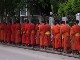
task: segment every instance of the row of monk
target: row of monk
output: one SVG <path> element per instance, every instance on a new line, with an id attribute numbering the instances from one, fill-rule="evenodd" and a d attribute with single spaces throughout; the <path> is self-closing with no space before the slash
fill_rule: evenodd
<path id="1" fill-rule="evenodd" d="M 50 25 L 47 23 L 49 23 L 48 21 L 44 22 L 43 20 L 41 24 L 39 24 L 38 20 L 36 24 L 37 25 L 33 24 L 33 21 L 31 21 L 30 25 L 28 20 L 26 21 L 24 21 L 24 22 L 21 26 L 18 21 L 16 23 L 12 24 L 11 23 L 10 21 L 8 24 L 2 23 L 4 24 L 0 23 L 0 42 L 13 43 L 18 44 L 22 43 L 20 44 L 34 47 L 35 45 L 41 48 L 42 50 L 42 48 L 46 49 L 50 47 L 51 45 L 54 50 L 68 52 L 70 50 L 74 53 L 79 53 L 80 49 L 80 26 L 78 26 L 79 21 L 76 20 L 74 23 L 74 24 L 71 28 L 68 24 L 68 20 L 66 23 L 66 25 L 64 21 L 59 22 L 61 21 L 55 21 L 53 26 L 51 28 Z M 53 36 L 51 39 L 51 35 Z"/>

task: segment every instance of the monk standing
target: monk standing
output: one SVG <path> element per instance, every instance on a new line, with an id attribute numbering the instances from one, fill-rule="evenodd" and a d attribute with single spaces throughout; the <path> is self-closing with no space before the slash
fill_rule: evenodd
<path id="1" fill-rule="evenodd" d="M 39 24 L 40 26 L 39 22 L 37 22 L 36 27 L 36 45 L 39 46 L 40 42 L 40 37 L 39 28 Z"/>
<path id="2" fill-rule="evenodd" d="M 1 42 L 3 42 L 4 38 L 4 23 L 2 23 L 1 26 Z"/>
<path id="3" fill-rule="evenodd" d="M 25 26 L 25 30 L 26 34 L 25 33 L 26 37 L 26 41 L 25 42 L 28 47 L 30 44 L 30 32 L 29 28 L 30 30 L 29 25 L 29 21 L 27 19 L 27 22 Z"/>
<path id="4" fill-rule="evenodd" d="M 62 34 L 62 42 L 63 46 L 62 44 L 64 51 L 65 52 L 67 53 L 70 49 L 70 26 L 68 24 L 68 20 L 65 25 L 65 22 L 63 22 L 64 26 L 63 24 L 60 29 L 60 33 Z"/>
<path id="5" fill-rule="evenodd" d="M 34 26 L 33 21 L 31 21 L 30 25 L 29 23 L 30 34 L 31 32 L 30 37 L 31 45 L 33 48 L 36 42 L 35 39 L 35 24 Z"/>
<path id="6" fill-rule="evenodd" d="M 60 28 L 59 23 L 60 22 L 56 21 L 54 26 L 52 28 L 52 33 L 54 37 L 54 41 L 55 39 L 54 43 L 56 44 L 53 44 L 55 49 L 55 50 L 59 51 L 57 50 L 61 49 L 61 41 Z"/>
<path id="7" fill-rule="evenodd" d="M 7 23 L 5 23 L 4 26 L 4 40 L 5 44 L 7 42 L 6 38 L 7 40 Z"/>
<path id="8" fill-rule="evenodd" d="M 22 30 L 22 44 L 25 45 L 26 41 L 26 19 L 25 21 L 22 25 L 21 32 Z"/>
<path id="9" fill-rule="evenodd" d="M 17 21 L 15 27 L 15 34 L 16 32 L 15 37 L 15 43 L 18 44 L 21 42 L 21 27 L 19 21 Z"/>
<path id="10" fill-rule="evenodd" d="M 1 41 L 1 22 L 0 24 L 0 43 Z"/>
<path id="11" fill-rule="evenodd" d="M 78 25 L 79 21 L 77 19 L 76 21 L 72 27 L 70 32 L 71 40 L 71 44 L 73 52 L 74 53 L 76 53 L 77 54 L 80 48 L 79 49 L 80 43 L 80 26 Z"/>
<path id="12" fill-rule="evenodd" d="M 44 41 L 45 31 L 44 33 L 45 28 L 44 25 L 45 27 L 44 22 L 43 20 L 40 26 L 39 26 L 40 38 L 40 48 L 44 48 Z"/>
<path id="13" fill-rule="evenodd" d="M 9 21 L 9 23 L 7 25 L 7 43 L 11 43 L 11 32 L 12 34 L 11 28 L 11 24 L 12 26 L 11 21 Z"/>
<path id="14" fill-rule="evenodd" d="M 61 21 L 60 24 L 60 29 L 61 41 L 61 47 L 63 52 L 64 48 L 64 40 L 63 33 L 64 35 L 64 30 L 63 26 L 65 25 L 65 21 Z"/>
<path id="15" fill-rule="evenodd" d="M 51 42 L 49 41 L 51 40 L 50 37 L 50 28 L 49 21 L 46 21 L 46 23 L 44 27 L 45 28 L 44 33 L 45 31 L 44 42 L 44 47 L 45 49 L 49 47 Z"/>
<path id="16" fill-rule="evenodd" d="M 55 48 L 55 38 L 54 27 L 56 26 L 56 22 L 54 22 L 54 26 L 53 24 L 51 31 L 52 29 L 52 37 L 53 35 L 52 40 L 52 45 L 54 50 Z"/>
<path id="17" fill-rule="evenodd" d="M 15 36 L 16 32 L 15 34 L 15 29 L 16 25 L 15 27 L 15 21 L 13 25 L 12 23 L 11 31 L 12 29 L 11 41 L 13 43 L 15 43 Z"/>

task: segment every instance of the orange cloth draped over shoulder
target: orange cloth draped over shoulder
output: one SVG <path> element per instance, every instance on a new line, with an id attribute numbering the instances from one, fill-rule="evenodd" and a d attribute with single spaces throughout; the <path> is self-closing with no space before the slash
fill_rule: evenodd
<path id="1" fill-rule="evenodd" d="M 26 42 L 26 23 L 23 23 L 21 28 L 22 34 L 22 44 L 25 44 Z"/>
<path id="2" fill-rule="evenodd" d="M 45 34 L 44 29 L 45 29 L 45 25 L 41 24 L 39 27 L 40 37 L 40 47 L 44 46 L 44 38 Z"/>
<path id="3" fill-rule="evenodd" d="M 36 24 L 36 45 L 39 45 L 40 43 L 40 35 L 39 28 L 39 24 Z"/>
<path id="4" fill-rule="evenodd" d="M 70 34 L 71 38 L 72 50 L 80 50 L 80 26 L 76 25 L 73 25 L 71 29 Z"/>
<path id="5" fill-rule="evenodd" d="M 4 24 L 4 42 L 7 42 L 7 24 Z"/>
<path id="6" fill-rule="evenodd" d="M 31 45 L 35 45 L 36 41 L 35 40 L 35 25 L 32 23 L 30 23 L 29 26 L 30 34 L 31 32 L 30 37 Z"/>
<path id="7" fill-rule="evenodd" d="M 16 35 L 15 30 L 15 26 L 16 28 L 15 24 L 12 24 L 11 31 L 12 29 L 11 41 L 11 42 L 15 42 L 15 33 Z"/>
<path id="8" fill-rule="evenodd" d="M 52 28 L 52 33 L 54 37 L 54 41 L 55 40 L 53 45 L 55 49 L 60 48 L 61 48 L 61 39 L 60 30 L 60 26 L 58 25 L 54 25 Z"/>
<path id="9" fill-rule="evenodd" d="M 13 24 L 7 24 L 7 42 L 10 43 L 11 41 L 11 33 L 12 35 L 11 26 Z"/>
<path id="10" fill-rule="evenodd" d="M 19 23 L 16 23 L 15 26 L 15 34 L 16 32 L 15 37 L 15 43 L 17 44 L 21 42 L 21 27 Z"/>
<path id="11" fill-rule="evenodd" d="M 62 35 L 62 39 L 64 39 L 64 40 L 63 43 L 62 41 L 64 50 L 69 50 L 70 48 L 70 28 L 68 24 L 64 24 L 66 25 L 63 25 L 61 30 L 63 31 L 61 31 Z"/>
<path id="12" fill-rule="evenodd" d="M 30 35 L 29 24 L 26 24 L 25 28 L 26 32 L 26 45 L 30 45 Z"/>
<path id="13" fill-rule="evenodd" d="M 49 47 L 51 42 L 50 39 L 51 41 L 50 36 L 50 25 L 49 24 L 45 24 L 44 28 L 45 27 L 44 31 L 45 29 L 44 33 L 45 31 L 44 42 L 44 46 Z"/>

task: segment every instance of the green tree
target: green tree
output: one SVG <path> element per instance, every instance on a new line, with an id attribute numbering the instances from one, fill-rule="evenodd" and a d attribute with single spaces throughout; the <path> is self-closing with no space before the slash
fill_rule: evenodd
<path id="1" fill-rule="evenodd" d="M 80 12 L 80 0 L 72 0 L 72 9 L 74 13 L 75 14 L 79 12 Z"/>
<path id="2" fill-rule="evenodd" d="M 69 15 L 73 14 L 72 5 L 72 0 L 68 0 L 68 2 L 66 2 L 66 4 L 64 8 L 64 11 L 65 15 Z"/>
<path id="3" fill-rule="evenodd" d="M 67 3 L 62 3 L 64 4 L 60 4 L 58 11 L 58 14 L 62 16 L 66 15 L 65 14 L 65 10 L 64 12 L 66 4 Z"/>

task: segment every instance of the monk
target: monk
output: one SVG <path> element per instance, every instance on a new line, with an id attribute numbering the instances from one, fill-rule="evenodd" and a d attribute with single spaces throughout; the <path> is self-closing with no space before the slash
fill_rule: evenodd
<path id="1" fill-rule="evenodd" d="M 79 49 L 80 43 L 80 26 L 78 25 L 79 21 L 77 19 L 76 21 L 72 27 L 70 32 L 71 40 L 71 44 L 73 55 L 74 53 L 78 54 L 80 50 L 79 51 L 80 47 Z"/>
<path id="2" fill-rule="evenodd" d="M 6 38 L 7 40 L 7 23 L 5 23 L 4 26 L 4 40 L 5 44 L 7 42 Z"/>
<path id="3" fill-rule="evenodd" d="M 21 27 L 18 20 L 17 21 L 15 27 L 15 34 L 16 32 L 15 37 L 15 42 L 16 44 L 20 44 L 21 42 Z"/>
<path id="4" fill-rule="evenodd" d="M 62 21 L 60 23 L 60 29 L 61 41 L 61 45 L 62 43 L 61 47 L 63 51 L 64 49 L 64 41 L 63 32 L 64 34 L 63 26 L 66 24 L 64 23 L 66 22 Z"/>
<path id="5" fill-rule="evenodd" d="M 52 32 L 54 39 L 52 39 L 56 41 L 54 41 L 55 45 L 54 43 L 53 45 L 56 51 L 57 49 L 57 51 L 60 50 L 61 46 L 61 41 L 60 28 L 59 23 L 60 22 L 56 21 L 54 26 L 52 28 Z"/>
<path id="6" fill-rule="evenodd" d="M 16 25 L 15 27 L 15 21 L 13 25 L 12 23 L 11 31 L 12 29 L 11 41 L 13 43 L 15 43 L 15 36 L 16 32 L 15 34 L 15 29 Z"/>
<path id="7" fill-rule="evenodd" d="M 63 22 L 64 26 L 63 24 L 60 29 L 60 33 L 62 34 L 62 43 L 63 45 L 62 46 L 64 50 L 64 53 L 65 51 L 67 54 L 70 49 L 70 25 L 69 27 L 68 22 L 67 20 L 65 25 L 65 22 Z"/>
<path id="8" fill-rule="evenodd" d="M 56 26 L 56 22 L 55 21 L 54 26 L 53 24 L 51 31 L 52 29 L 52 37 L 53 35 L 52 40 L 52 45 L 54 50 L 55 48 L 55 38 L 54 27 Z"/>
<path id="9" fill-rule="evenodd" d="M 1 42 L 3 42 L 4 38 L 4 23 L 2 23 L 1 26 Z"/>
<path id="10" fill-rule="evenodd" d="M 40 42 L 40 37 L 39 28 L 39 24 L 40 26 L 39 22 L 37 22 L 36 27 L 36 45 L 39 46 Z"/>
<path id="11" fill-rule="evenodd" d="M 78 50 L 80 54 L 80 35 L 79 37 L 79 45 Z M 79 32 L 80 30 L 80 25 L 79 27 Z"/>
<path id="12" fill-rule="evenodd" d="M 29 25 L 30 27 L 28 19 L 27 22 L 25 26 L 25 31 L 26 35 L 25 33 L 26 37 L 26 41 L 25 42 L 28 47 L 30 44 L 30 30 Z"/>
<path id="13" fill-rule="evenodd" d="M 35 39 L 35 26 L 32 20 L 31 23 L 29 25 L 30 35 L 30 39 L 31 45 L 33 48 L 36 42 Z"/>
<path id="14" fill-rule="evenodd" d="M 44 25 L 45 27 L 44 22 L 43 20 L 40 26 L 39 26 L 40 38 L 40 47 L 41 49 L 44 48 L 44 38 L 45 34 L 44 29 L 45 31 Z"/>
<path id="15" fill-rule="evenodd" d="M 11 43 L 11 32 L 12 34 L 11 28 L 11 24 L 12 26 L 11 21 L 9 21 L 9 23 L 7 25 L 7 43 Z"/>
<path id="16" fill-rule="evenodd" d="M 13 27 L 14 25 L 12 23 L 11 30 L 12 31 L 11 38 L 11 44 L 13 41 L 13 30 L 14 32 Z"/>
<path id="17" fill-rule="evenodd" d="M 1 41 L 1 22 L 0 24 L 0 43 Z"/>
<path id="18" fill-rule="evenodd" d="M 25 45 L 26 43 L 26 19 L 22 25 L 21 29 L 22 33 L 22 44 Z"/>
<path id="19" fill-rule="evenodd" d="M 51 42 L 49 41 L 51 40 L 50 37 L 50 28 L 49 21 L 46 21 L 46 23 L 44 27 L 45 28 L 44 31 L 45 34 L 44 39 L 44 47 L 45 49 L 49 47 Z"/>

